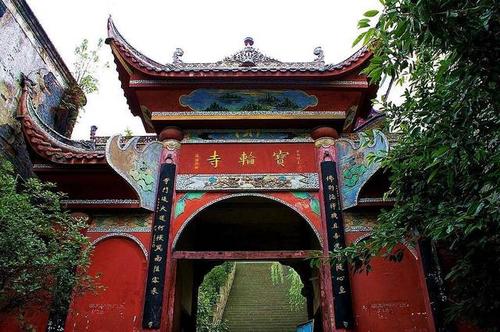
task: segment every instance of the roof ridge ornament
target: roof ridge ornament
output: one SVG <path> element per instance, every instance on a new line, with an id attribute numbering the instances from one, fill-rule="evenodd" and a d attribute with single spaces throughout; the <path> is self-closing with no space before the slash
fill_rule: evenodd
<path id="1" fill-rule="evenodd" d="M 314 62 L 320 64 L 320 65 L 324 65 L 325 64 L 324 57 L 324 51 L 323 51 L 321 46 L 319 46 L 315 48 L 313 53 L 317 56 L 316 57 L 314 60 Z"/>
<path id="2" fill-rule="evenodd" d="M 173 59 L 172 63 L 175 64 L 179 64 L 184 62 L 180 59 L 184 54 L 184 51 L 180 48 L 176 48 L 176 49 L 173 54 L 172 59 Z"/>
<path id="3" fill-rule="evenodd" d="M 257 49 L 253 47 L 254 41 L 252 37 L 246 37 L 244 41 L 245 48 L 238 52 L 222 60 L 221 64 L 224 66 L 245 67 L 259 67 L 271 65 L 277 65 L 283 63 L 267 56 L 262 53 Z"/>

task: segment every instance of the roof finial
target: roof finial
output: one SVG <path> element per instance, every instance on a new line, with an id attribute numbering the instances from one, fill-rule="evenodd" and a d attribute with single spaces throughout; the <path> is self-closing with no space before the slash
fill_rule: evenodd
<path id="1" fill-rule="evenodd" d="M 254 41 L 252 37 L 247 37 L 244 39 L 244 43 L 245 47 L 252 47 L 254 43 Z"/>
<path id="2" fill-rule="evenodd" d="M 182 57 L 184 53 L 182 49 L 177 47 L 173 54 L 173 64 L 178 64 L 183 62 L 180 58 Z"/>
<path id="3" fill-rule="evenodd" d="M 316 59 L 315 57 L 314 62 L 321 63 L 319 64 L 323 64 L 325 63 L 324 58 L 324 53 L 321 46 L 319 46 L 314 49 L 314 55 L 316 55 Z"/>

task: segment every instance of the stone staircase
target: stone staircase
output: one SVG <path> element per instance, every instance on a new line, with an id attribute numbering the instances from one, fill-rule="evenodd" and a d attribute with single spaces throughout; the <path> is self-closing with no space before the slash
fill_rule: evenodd
<path id="1" fill-rule="evenodd" d="M 291 311 L 288 301 L 288 289 L 289 285 L 286 279 L 284 283 L 276 286 L 272 284 L 270 271 L 271 263 L 267 262 L 238 262 L 236 265 L 236 271 L 232 287 L 224 313 L 223 318 L 225 320 L 230 332 L 290 332 L 295 331 L 298 324 L 307 321 L 307 314 L 305 305 L 300 311 Z"/>

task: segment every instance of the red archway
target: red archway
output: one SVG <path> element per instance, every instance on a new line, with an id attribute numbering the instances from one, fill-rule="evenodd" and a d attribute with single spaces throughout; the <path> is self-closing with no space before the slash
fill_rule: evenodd
<path id="1" fill-rule="evenodd" d="M 216 265 L 228 260 L 258 260 L 277 261 L 293 267 L 301 276 L 307 296 L 309 317 L 321 317 L 319 274 L 318 269 L 311 267 L 307 258 L 316 250 L 322 250 L 321 242 L 316 229 L 304 216 L 283 202 L 261 195 L 232 196 L 208 205 L 185 223 L 172 243 L 173 270 L 175 286 L 171 288 L 169 295 L 170 318 L 173 331 L 180 330 L 180 325 L 186 331 L 195 331 L 197 290 L 206 273 Z"/>

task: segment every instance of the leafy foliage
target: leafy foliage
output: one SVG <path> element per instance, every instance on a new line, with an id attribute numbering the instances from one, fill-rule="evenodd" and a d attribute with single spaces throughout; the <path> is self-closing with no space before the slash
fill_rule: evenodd
<path id="1" fill-rule="evenodd" d="M 234 262 L 224 262 L 224 263 L 213 268 L 205 277 L 199 289 L 198 296 L 197 321 L 197 332 L 224 332 L 228 330 L 224 321 L 218 322 L 214 322 L 214 311 L 219 295 L 221 288 L 225 285 L 234 266 Z"/>
<path id="2" fill-rule="evenodd" d="M 285 276 L 289 285 L 288 292 L 288 297 L 291 311 L 297 311 L 303 308 L 305 304 L 305 298 L 302 294 L 303 283 L 298 273 L 292 268 L 288 267 L 284 268 L 282 264 L 278 262 L 273 262 L 270 269 L 270 274 L 273 285 L 277 285 L 285 283 Z"/>
<path id="3" fill-rule="evenodd" d="M 35 178 L 24 181 L 15 175 L 12 165 L 4 161 L 0 166 L 0 312 L 6 312 L 38 305 L 46 306 L 50 304 L 53 310 L 66 309 L 73 289 L 81 291 L 94 286 L 93 281 L 86 273 L 89 263 L 90 244 L 87 238 L 80 233 L 86 225 L 83 220 L 73 218 L 61 208 L 61 194 L 53 191 L 54 185 L 42 182 Z"/>
<path id="4" fill-rule="evenodd" d="M 465 320 L 487 329 L 498 330 L 500 306 L 500 280 L 497 276 L 500 270 L 499 169 L 499 99 L 498 94 L 500 67 L 498 63 L 500 18 L 498 2 L 493 0 L 462 1 L 458 0 L 384 0 L 384 8 L 375 25 L 370 22 L 379 12 L 368 11 L 358 25 L 363 31 L 354 43 L 362 41 L 374 51 L 374 56 L 366 71 L 375 82 L 388 75 L 397 83 L 405 83 L 404 101 L 399 105 L 382 100 L 379 105 L 389 118 L 392 129 L 401 133 L 400 139 L 383 162 L 390 174 L 391 188 L 388 194 L 397 200 L 394 208 L 382 213 L 370 239 L 335 253 L 334 258 L 348 257 L 359 271 L 369 267 L 370 258 L 380 253 L 397 260 L 392 249 L 403 239 L 414 242 L 425 238 L 454 257 L 448 264 L 445 277 L 448 294 L 446 313 L 449 321 Z"/>
<path id="5" fill-rule="evenodd" d="M 128 138 L 132 137 L 134 135 L 132 130 L 128 127 L 126 127 L 124 131 L 123 135 Z"/>
<path id="6" fill-rule="evenodd" d="M 80 87 L 85 94 L 89 94 L 98 91 L 99 87 L 99 83 L 96 76 L 101 64 L 99 53 L 103 45 L 103 38 L 99 39 L 95 48 L 89 48 L 89 43 L 87 39 L 85 39 L 75 48 L 74 53 L 76 60 L 73 64 L 73 74 L 79 87 Z M 110 66 L 107 62 L 102 65 L 106 68 Z"/>

